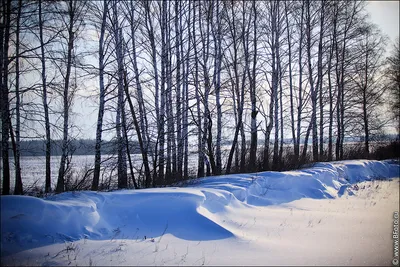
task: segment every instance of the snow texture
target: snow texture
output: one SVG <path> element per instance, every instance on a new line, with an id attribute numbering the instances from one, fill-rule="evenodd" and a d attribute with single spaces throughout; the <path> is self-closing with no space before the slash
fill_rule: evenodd
<path id="1" fill-rule="evenodd" d="M 202 178 L 189 186 L 136 190 L 123 190 L 112 192 L 68 192 L 43 199 L 26 196 L 1 196 L 1 263 L 12 264 L 16 254 L 22 257 L 27 250 L 38 251 L 54 246 L 53 251 L 67 244 L 79 244 L 89 242 L 94 250 L 99 244 L 115 240 L 123 240 L 139 242 L 160 242 L 163 238 L 172 243 L 179 243 L 176 248 L 184 249 L 184 244 L 193 244 L 193 242 L 215 242 L 211 244 L 238 244 L 247 240 L 258 240 L 250 238 L 253 230 L 243 224 L 245 217 L 246 225 L 250 217 L 256 225 L 257 220 L 268 220 L 257 210 L 267 206 L 289 208 L 293 212 L 292 202 L 302 199 L 333 200 L 358 194 L 358 183 L 379 180 L 388 180 L 399 177 L 399 164 L 395 161 L 352 160 L 346 161 L 314 164 L 312 167 L 295 171 L 281 172 L 264 172 L 249 174 L 236 174 Z M 36 259 L 33 263 L 28 260 L 17 264 L 42 264 L 46 265 L 69 264 L 58 259 L 58 254 L 54 252 L 55 256 L 52 261 Z M 206 262 L 204 257 L 203 261 L 195 262 L 189 264 L 201 265 L 205 263 L 220 264 L 239 264 L 234 260 Z M 265 232 L 274 219 L 270 217 L 269 222 L 265 222 L 258 235 L 265 238 Z M 88 255 L 82 256 L 84 260 L 73 263 L 87 265 Z M 162 264 L 154 259 L 154 262 L 137 262 L 134 264 Z M 268 264 L 290 264 L 290 261 L 276 262 L 272 261 Z M 188 262 L 173 261 L 165 264 L 187 264 Z M 132 265 L 131 261 L 119 263 L 113 262 L 117 265 Z M 252 265 L 245 255 L 242 263 Z M 111 264 L 103 259 L 98 265 Z M 130 248 L 135 251 L 142 246 L 136 245 Z M 253 263 L 264 265 L 268 263 L 257 261 Z M 278 242 L 274 248 L 281 247 Z M 311 262 L 302 261 L 306 264 Z"/>

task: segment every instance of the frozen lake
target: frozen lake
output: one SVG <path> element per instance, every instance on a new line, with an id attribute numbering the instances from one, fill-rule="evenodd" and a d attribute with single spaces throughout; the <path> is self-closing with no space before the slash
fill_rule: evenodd
<path id="1" fill-rule="evenodd" d="M 22 156 L 21 159 L 22 179 L 24 190 L 34 184 L 39 187 L 44 187 L 45 183 L 45 156 Z M 87 170 L 94 168 L 94 155 L 73 155 L 71 161 L 71 168 L 73 172 L 77 177 L 82 178 Z M 104 179 L 108 179 L 110 175 L 116 176 L 117 169 L 116 171 L 117 155 L 105 154 L 102 157 L 102 164 L 101 164 L 103 177 Z M 56 186 L 61 156 L 51 156 L 51 182 L 53 190 Z M 189 175 L 195 175 L 197 167 L 198 154 L 195 148 L 191 148 L 189 154 L 188 162 L 189 168 Z M 141 154 L 131 154 L 131 159 L 133 164 L 135 176 L 139 172 L 142 167 L 142 158 Z M 11 189 L 13 193 L 15 183 L 14 158 L 10 157 Z M 230 146 L 222 146 L 222 165 L 225 166 L 228 156 Z M 130 173 L 129 168 L 129 162 L 127 161 L 128 174 Z M 116 181 L 116 177 L 112 181 Z M 150 167 L 152 170 L 152 163 Z M 103 167 L 105 171 L 103 172 Z"/>
<path id="2" fill-rule="evenodd" d="M 22 181 L 25 188 L 35 183 L 40 187 L 44 187 L 45 181 L 45 156 L 22 156 L 21 159 Z M 78 173 L 83 171 L 88 168 L 93 168 L 94 164 L 94 155 L 77 155 L 72 157 L 71 162 L 71 167 L 74 172 Z M 55 188 L 57 181 L 59 167 L 61 156 L 51 156 L 51 172 L 52 188 Z M 15 168 L 14 163 L 14 159 L 10 157 L 10 163 L 11 177 L 13 178 Z M 11 178 L 11 189 L 15 188 L 14 187 L 15 181 Z M 111 156 L 109 155 L 105 155 L 104 158 Z"/>
<path id="3" fill-rule="evenodd" d="M 45 183 L 45 156 L 23 156 L 21 159 L 22 179 L 24 190 L 34 184 L 39 187 L 44 187 Z M 75 176 L 82 178 L 87 170 L 94 168 L 94 155 L 74 155 L 71 160 L 71 170 Z M 102 161 L 104 161 L 101 166 L 105 169 L 104 178 L 108 178 L 110 174 L 115 176 L 116 172 L 115 168 L 117 160 L 116 155 L 102 155 Z M 55 188 L 57 181 L 59 167 L 61 156 L 51 156 L 51 180 L 52 188 Z M 131 154 L 131 158 L 134 166 L 139 171 L 142 163 L 141 154 Z M 11 189 L 12 191 L 15 185 L 14 172 L 15 168 L 14 163 L 14 159 L 10 157 Z M 127 161 L 128 172 L 129 174 L 129 164 Z"/>
<path id="4" fill-rule="evenodd" d="M 45 156 L 23 156 L 21 159 L 22 179 L 24 190 L 34 185 L 40 188 L 45 186 Z M 74 155 L 71 160 L 71 169 L 74 175 L 79 178 L 82 178 L 87 170 L 94 168 L 94 155 Z M 117 155 L 102 155 L 102 165 L 101 163 L 103 178 L 108 179 L 111 175 L 115 176 L 117 171 L 116 169 Z M 51 182 L 53 190 L 56 186 L 61 156 L 51 156 Z M 139 172 L 142 166 L 142 158 L 141 154 L 131 154 L 131 159 L 133 164 L 135 176 Z M 14 172 L 15 174 L 14 158 L 10 157 L 11 191 L 13 192 L 15 183 Z M 193 170 L 197 165 L 197 154 L 192 152 L 189 156 L 189 170 Z M 127 162 L 128 174 L 130 173 L 129 168 L 129 162 Z M 111 180 L 116 182 L 116 177 Z"/>

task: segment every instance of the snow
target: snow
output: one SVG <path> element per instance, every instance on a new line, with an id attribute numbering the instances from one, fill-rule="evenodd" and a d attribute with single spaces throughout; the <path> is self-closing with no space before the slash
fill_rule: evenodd
<path id="1" fill-rule="evenodd" d="M 285 172 L 263 172 L 251 174 L 237 174 L 203 178 L 188 186 L 137 190 L 123 190 L 112 192 L 69 192 L 42 199 L 25 196 L 1 196 L 1 263 L 5 265 L 210 265 L 385 265 L 391 264 L 393 253 L 392 227 L 393 212 L 399 210 L 399 179 L 400 164 L 395 161 L 353 161 L 318 163 L 307 169 Z"/>

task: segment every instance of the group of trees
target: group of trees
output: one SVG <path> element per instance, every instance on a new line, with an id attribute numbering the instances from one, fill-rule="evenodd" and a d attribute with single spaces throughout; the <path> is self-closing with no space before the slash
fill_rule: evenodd
<path id="1" fill-rule="evenodd" d="M 135 188 L 154 187 L 188 179 L 193 166 L 189 166 L 189 153 L 195 151 L 197 159 L 197 177 L 236 172 L 252 172 L 260 170 L 280 170 L 287 149 L 292 151 L 291 160 L 297 165 L 303 163 L 311 152 L 313 161 L 342 159 L 344 138 L 350 135 L 364 135 L 365 158 L 370 154 L 370 135 L 379 132 L 386 123 L 382 105 L 388 87 L 395 94 L 394 113 L 398 112 L 399 94 L 399 50 L 397 45 L 388 65 L 384 59 L 386 40 L 377 27 L 368 20 L 364 1 L 252 1 L 216 0 L 202 1 L 186 0 L 139 1 L 123 0 L 85 1 L 75 0 L 52 1 L 1 0 L 1 60 L 2 194 L 10 194 L 9 143 L 15 158 L 15 194 L 22 193 L 19 144 L 21 138 L 43 138 L 46 143 L 46 193 L 51 191 L 51 170 L 50 166 L 52 139 L 62 139 L 61 156 L 56 192 L 65 191 L 64 181 L 70 160 L 70 143 L 73 139 L 71 115 L 74 97 L 77 92 L 87 90 L 87 80 L 96 80 L 95 88 L 98 104 L 98 113 L 92 190 L 101 189 L 100 176 L 102 169 L 102 142 L 105 132 L 114 131 L 117 150 L 118 188 L 126 188 L 130 176 Z M 138 142 L 143 163 L 136 178 L 128 144 L 133 140 Z M 292 140 L 288 149 L 284 139 Z M 308 145 L 310 137 L 312 143 L 310 151 Z"/>

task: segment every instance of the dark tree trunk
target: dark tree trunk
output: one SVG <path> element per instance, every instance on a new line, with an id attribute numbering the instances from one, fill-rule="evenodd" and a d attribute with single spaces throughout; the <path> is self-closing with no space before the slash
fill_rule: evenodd
<path id="1" fill-rule="evenodd" d="M 0 34 L 1 48 L 0 54 L 1 58 L 0 62 L 1 66 L 1 78 L 0 76 L 2 98 L 1 101 L 2 106 L 1 107 L 2 133 L 2 149 L 1 153 L 3 166 L 2 165 L 3 172 L 3 176 L 2 195 L 10 195 L 10 178 L 9 155 L 9 128 L 10 122 L 9 103 L 8 74 L 9 59 L 8 56 L 10 33 L 10 22 L 11 4 L 11 0 L 2 0 L 2 8 L 3 24 L 0 28 Z"/>
<path id="2" fill-rule="evenodd" d="M 250 158 L 249 167 L 251 172 L 256 172 L 257 160 L 257 113 L 258 113 L 256 104 L 256 79 L 257 57 L 257 17 L 256 2 L 257 1 L 253 0 L 252 4 L 253 20 L 253 62 L 251 80 L 250 92 L 251 102 L 251 133 L 250 154 Z M 249 77 L 250 79 L 250 74 Z"/>
<path id="3" fill-rule="evenodd" d="M 95 158 L 94 175 L 92 183 L 92 190 L 97 192 L 100 178 L 101 156 L 101 152 L 102 130 L 104 113 L 105 101 L 104 73 L 104 39 L 108 7 L 107 3 L 109 1 L 105 0 L 103 2 L 103 10 L 102 23 L 100 32 L 99 47 L 99 88 L 100 92 L 99 99 L 99 106 L 97 124 L 96 133 L 95 154 Z"/>
<path id="4" fill-rule="evenodd" d="M 14 150 L 15 166 L 15 184 L 14 195 L 23 195 L 23 188 L 21 175 L 20 156 L 20 102 L 21 104 L 20 97 L 21 97 L 19 81 L 20 79 L 20 61 L 19 57 L 20 49 L 20 22 L 22 6 L 22 0 L 18 0 L 17 22 L 16 31 L 16 41 L 15 46 L 16 52 L 15 67 L 16 75 L 15 79 L 16 101 L 16 119 L 15 142 Z M 10 125 L 11 133 L 13 128 Z"/>
<path id="5" fill-rule="evenodd" d="M 42 83 L 42 100 L 44 112 L 45 126 L 45 168 L 45 192 L 48 193 L 51 191 L 51 146 L 50 125 L 49 112 L 47 96 L 47 89 L 46 72 L 45 49 L 44 51 L 45 46 L 43 38 L 43 30 L 42 7 L 42 0 L 39 0 L 39 33 L 41 53 L 41 65 L 42 71 L 41 75 Z"/>
<path id="6" fill-rule="evenodd" d="M 64 118 L 63 127 L 62 152 L 56 190 L 57 193 L 62 193 L 65 189 L 65 174 L 66 162 L 68 155 L 69 115 L 69 97 L 70 83 L 70 79 L 72 64 L 72 51 L 74 47 L 74 38 L 75 40 L 74 25 L 76 4 L 76 0 L 69 0 L 69 17 L 68 40 L 67 57 L 66 74 L 64 82 L 63 99 L 63 120 Z"/>
<path id="7" fill-rule="evenodd" d="M 129 95 L 128 85 L 126 77 L 126 71 L 124 74 L 124 90 L 127 97 L 128 102 L 133 120 L 133 121 L 137 136 L 142 157 L 143 163 L 145 170 L 145 187 L 150 187 L 151 183 L 151 175 L 148 158 L 147 151 L 144 145 L 143 139 L 142 138 L 142 134 L 140 130 L 140 126 L 138 122 L 137 118 L 132 101 Z M 134 186 L 137 187 L 137 185 Z"/>

